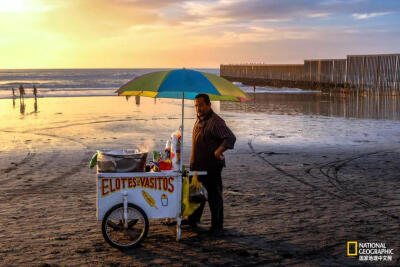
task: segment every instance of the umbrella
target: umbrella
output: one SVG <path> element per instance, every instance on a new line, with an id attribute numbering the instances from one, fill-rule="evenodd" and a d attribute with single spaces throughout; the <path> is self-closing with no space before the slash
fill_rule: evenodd
<path id="1" fill-rule="evenodd" d="M 157 98 L 169 98 L 182 99 L 182 112 L 181 155 L 183 155 L 184 110 L 184 99 L 195 99 L 196 94 L 203 93 L 208 94 L 211 100 L 228 101 L 234 101 L 239 102 L 248 100 L 247 95 L 239 88 L 225 79 L 219 76 L 207 73 L 183 68 L 185 69 L 180 69 L 164 71 L 159 71 L 150 73 L 137 77 L 123 85 L 118 91 L 118 95 L 127 96 L 143 96 Z M 180 171 L 182 171 L 182 158 L 181 156 L 180 167 Z"/>

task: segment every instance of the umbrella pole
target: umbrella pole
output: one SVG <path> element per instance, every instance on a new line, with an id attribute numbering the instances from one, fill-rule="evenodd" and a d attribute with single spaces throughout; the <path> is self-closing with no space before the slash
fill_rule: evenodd
<path id="1" fill-rule="evenodd" d="M 183 146 L 184 128 L 184 92 L 182 92 L 182 114 L 181 131 L 181 139 L 180 156 L 180 170 L 182 173 L 183 169 Z"/>
<path id="2" fill-rule="evenodd" d="M 181 204 L 182 200 L 182 196 L 183 176 L 183 142 L 184 122 L 184 92 L 182 92 L 182 110 L 181 133 L 180 154 L 180 168 L 179 166 L 180 172 L 180 180 L 178 184 L 180 184 L 180 193 L 178 197 L 178 212 L 176 228 L 176 240 L 179 241 L 181 237 L 181 230 L 180 228 L 182 219 L 182 215 L 181 211 L 182 207 Z"/>

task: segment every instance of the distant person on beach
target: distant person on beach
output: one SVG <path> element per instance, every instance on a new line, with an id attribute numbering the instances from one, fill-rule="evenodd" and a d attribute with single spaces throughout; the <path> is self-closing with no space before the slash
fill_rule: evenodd
<path id="1" fill-rule="evenodd" d="M 197 171 L 207 171 L 207 175 L 199 176 L 198 180 L 203 183 L 208 192 L 208 200 L 211 213 L 211 223 L 210 234 L 214 236 L 219 236 L 223 235 L 223 199 L 222 190 L 223 188 L 221 174 L 223 167 L 225 167 L 225 159 L 222 153 L 228 149 L 233 149 L 236 141 L 235 136 L 225 123 L 225 121 L 212 110 L 209 96 L 206 94 L 198 94 L 195 98 L 195 106 L 197 115 L 197 119 L 193 128 L 192 141 L 192 150 L 190 162 L 190 170 Z M 189 216 L 188 221 L 184 222 L 196 228 L 199 221 L 202 215 L 205 203 L 202 203 L 200 207 L 191 215 Z"/>
<path id="2" fill-rule="evenodd" d="M 16 89 L 12 88 L 12 95 L 14 99 L 15 97 L 15 90 Z"/>
<path id="3" fill-rule="evenodd" d="M 20 100 L 24 98 L 25 92 L 23 85 L 21 84 L 19 88 L 20 98 Z"/>
<path id="4" fill-rule="evenodd" d="M 35 85 L 33 85 L 33 93 L 36 100 L 37 94 L 37 89 Z"/>

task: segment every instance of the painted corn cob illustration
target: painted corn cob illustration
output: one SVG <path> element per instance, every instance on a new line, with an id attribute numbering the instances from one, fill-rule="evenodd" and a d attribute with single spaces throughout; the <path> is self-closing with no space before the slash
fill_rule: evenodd
<path id="1" fill-rule="evenodd" d="M 143 190 L 142 191 L 142 195 L 143 197 L 149 205 L 149 206 L 154 207 L 157 209 L 159 208 L 156 205 L 154 198 L 147 192 Z"/>

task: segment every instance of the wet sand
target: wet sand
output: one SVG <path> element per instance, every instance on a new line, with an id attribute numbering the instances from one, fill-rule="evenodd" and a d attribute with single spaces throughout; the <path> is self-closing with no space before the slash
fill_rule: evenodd
<path id="1" fill-rule="evenodd" d="M 358 264 L 358 259 L 346 257 L 346 242 L 356 240 L 360 242 L 384 242 L 395 251 L 390 265 L 399 265 L 400 241 L 400 122 L 388 120 L 350 119 L 297 113 L 290 114 L 245 113 L 221 105 L 219 112 L 237 136 L 236 149 L 227 153 L 227 167 L 223 172 L 226 235 L 217 239 L 184 228 L 181 242 L 175 242 L 174 228 L 161 225 L 160 221 L 151 221 L 149 235 L 139 248 L 126 252 L 111 248 L 102 237 L 100 223 L 96 221 L 96 185 L 95 170 L 87 168 L 90 157 L 98 149 L 125 148 L 134 147 L 162 149 L 168 136 L 179 126 L 180 101 L 144 99 L 139 107 L 131 100 L 109 97 L 87 98 L 68 98 L 40 99 L 37 113 L 33 112 L 33 100 L 26 100 L 25 114 L 20 114 L 18 106 L 13 110 L 11 100 L 0 100 L 0 183 L 0 262 L 4 265 L 34 265 L 51 264 L 65 266 L 100 265 L 110 266 L 187 265 L 265 266 L 270 265 L 317 266 L 340 266 Z M 189 100 L 185 125 L 185 158 L 188 159 L 190 134 L 194 119 L 194 114 Z M 211 222 L 208 208 L 200 226 L 207 228 Z"/>

